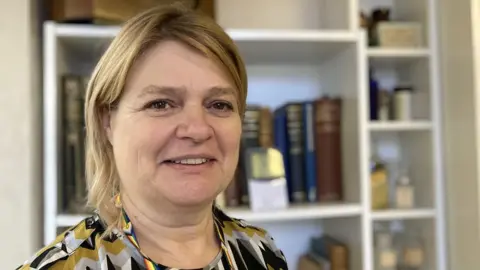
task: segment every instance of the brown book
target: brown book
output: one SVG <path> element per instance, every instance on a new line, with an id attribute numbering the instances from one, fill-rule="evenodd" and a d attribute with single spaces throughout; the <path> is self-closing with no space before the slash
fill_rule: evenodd
<path id="1" fill-rule="evenodd" d="M 259 145 L 262 147 L 273 147 L 273 117 L 272 112 L 268 107 L 264 107 L 260 109 L 259 122 L 259 135 L 258 133 L 259 141 Z"/>
<path id="2" fill-rule="evenodd" d="M 297 268 L 299 270 L 324 270 L 324 268 L 310 256 L 307 254 L 305 254 L 301 256 L 300 257 L 298 261 Z"/>
<path id="3" fill-rule="evenodd" d="M 323 97 L 314 102 L 315 119 L 315 147 L 317 170 L 317 195 L 318 201 L 322 202 L 339 201 L 343 199 L 342 169 L 341 142 L 341 118 L 342 102 L 340 98 Z"/>
<path id="4" fill-rule="evenodd" d="M 329 235 L 324 235 L 320 237 L 315 237 L 311 239 L 311 249 L 309 255 L 313 259 L 322 265 L 328 265 L 328 269 L 335 270 L 348 270 L 349 268 L 348 247 L 342 242 L 336 239 Z"/>
<path id="5" fill-rule="evenodd" d="M 327 252 L 328 259 L 330 262 L 331 270 L 345 270 L 349 269 L 348 250 L 347 246 L 343 243 L 332 237 L 327 235 L 326 235 L 321 238 L 326 248 Z"/>

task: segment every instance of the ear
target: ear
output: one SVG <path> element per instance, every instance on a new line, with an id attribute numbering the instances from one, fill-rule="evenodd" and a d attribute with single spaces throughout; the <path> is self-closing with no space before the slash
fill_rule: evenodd
<path id="1" fill-rule="evenodd" d="M 112 127 L 111 129 L 112 114 L 109 108 L 105 108 L 102 113 L 102 125 L 104 129 L 108 139 L 111 144 L 112 142 Z"/>

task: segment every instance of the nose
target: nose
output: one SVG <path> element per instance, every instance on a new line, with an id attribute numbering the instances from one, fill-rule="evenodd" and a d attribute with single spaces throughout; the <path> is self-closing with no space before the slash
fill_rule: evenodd
<path id="1" fill-rule="evenodd" d="M 177 138 L 191 140 L 196 143 L 200 143 L 209 140 L 213 135 L 213 130 L 208 120 L 208 115 L 205 109 L 200 105 L 186 105 L 182 111 L 182 116 L 179 124 L 177 127 L 176 134 Z"/>

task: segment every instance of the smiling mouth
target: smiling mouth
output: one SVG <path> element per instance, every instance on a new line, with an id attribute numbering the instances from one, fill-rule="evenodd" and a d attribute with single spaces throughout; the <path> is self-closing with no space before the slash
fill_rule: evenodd
<path id="1" fill-rule="evenodd" d="M 175 164 L 182 165 L 191 165 L 189 166 L 201 165 L 209 163 L 214 161 L 214 159 L 206 158 L 186 158 L 184 159 L 178 159 L 166 160 L 165 163 Z"/>

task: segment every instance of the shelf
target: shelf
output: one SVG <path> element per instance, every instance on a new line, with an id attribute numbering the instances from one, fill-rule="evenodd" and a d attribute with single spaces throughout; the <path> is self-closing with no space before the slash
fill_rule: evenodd
<path id="1" fill-rule="evenodd" d="M 248 222 L 264 222 L 298 220 L 303 220 L 325 218 L 346 217 L 357 216 L 361 215 L 362 211 L 360 204 L 336 204 L 332 205 L 328 204 L 326 205 L 306 205 L 290 206 L 288 209 L 276 211 L 260 212 L 253 212 L 247 209 L 228 209 L 224 211 L 229 215 L 234 218 L 244 219 Z M 57 216 L 56 224 L 60 227 L 69 227 L 79 222 L 87 216 L 85 215 L 80 215 L 61 214 Z"/>
<path id="2" fill-rule="evenodd" d="M 435 210 L 431 209 L 416 209 L 408 210 L 410 209 L 405 210 L 401 209 L 394 209 L 390 210 L 373 211 L 371 215 L 372 220 L 378 221 L 383 220 L 398 220 L 413 219 L 417 219 L 434 218 L 436 214 L 435 215 Z"/>
<path id="3" fill-rule="evenodd" d="M 427 131 L 432 129 L 432 123 L 428 121 L 371 121 L 368 125 L 369 129 L 372 131 L 382 132 L 383 131 L 387 132 L 390 131 L 423 131 L 421 130 Z"/>
<path id="4" fill-rule="evenodd" d="M 55 33 L 57 37 L 64 39 L 80 39 L 82 40 L 91 38 L 96 39 L 111 39 L 117 35 L 120 29 L 119 26 L 102 26 L 86 24 L 67 24 L 48 22 L 55 27 Z"/>
<path id="5" fill-rule="evenodd" d="M 268 29 L 226 29 L 226 32 L 236 41 L 288 41 L 311 42 L 320 42 L 324 41 L 341 42 L 354 42 L 356 38 L 356 35 L 350 32 L 344 31 L 320 30 L 290 30 Z M 87 38 L 104 39 L 113 39 L 118 33 L 121 27 L 117 26 L 110 26 L 83 24 L 68 24 L 54 23 L 48 22 L 55 27 L 55 32 L 57 37 L 67 39 L 81 39 L 83 40 Z"/>
<path id="6" fill-rule="evenodd" d="M 78 223 L 87 217 L 87 215 L 71 214 L 59 214 L 56 219 L 56 223 L 57 227 L 69 227 L 74 225 Z"/>
<path id="7" fill-rule="evenodd" d="M 420 60 L 429 59 L 430 55 L 430 50 L 425 48 L 401 48 L 397 49 L 393 48 L 368 48 L 367 51 L 367 55 L 371 64 L 379 66 L 393 65 L 397 65 L 406 64 Z"/>
<path id="8" fill-rule="evenodd" d="M 227 214 L 235 218 L 243 219 L 249 222 L 261 222 L 284 221 L 294 220 L 293 221 L 312 219 L 328 218 L 357 216 L 361 215 L 362 211 L 361 205 L 357 204 L 334 204 L 318 205 L 312 204 L 314 205 L 306 205 L 290 206 L 288 209 L 276 211 L 262 212 L 253 212 L 247 209 L 243 210 L 239 209 L 226 210 Z"/>
<path id="9" fill-rule="evenodd" d="M 431 52 L 427 49 L 423 48 L 411 48 L 413 49 L 405 48 L 394 49 L 388 48 L 369 48 L 368 50 L 367 48 L 367 53 L 368 57 L 373 58 L 385 58 L 389 59 L 406 58 L 412 58 L 429 57 Z"/>
<path id="10" fill-rule="evenodd" d="M 249 64 L 267 64 L 284 63 L 319 63 L 346 49 L 350 46 L 354 45 L 358 38 L 357 34 L 348 31 L 318 30 L 280 30 L 252 29 L 227 29 L 226 31 L 237 44 L 246 63 Z M 75 24 L 50 24 L 55 28 L 54 32 L 62 44 L 73 50 L 76 54 L 85 55 L 93 50 L 103 50 L 121 29 L 117 26 L 102 26 Z"/>
<path id="11" fill-rule="evenodd" d="M 240 42 L 243 41 L 250 41 L 254 42 L 259 41 L 277 41 L 308 42 L 342 42 L 346 43 L 351 42 L 355 42 L 356 38 L 356 35 L 350 32 L 344 31 L 322 30 L 301 30 L 259 29 L 226 29 L 227 33 L 231 36 L 233 40 Z"/>
<path id="12" fill-rule="evenodd" d="M 236 42 L 247 64 L 278 63 L 319 63 L 326 60 L 335 55 L 340 53 L 356 42 L 356 35 L 350 32 L 338 31 L 293 30 L 226 30 Z"/>

